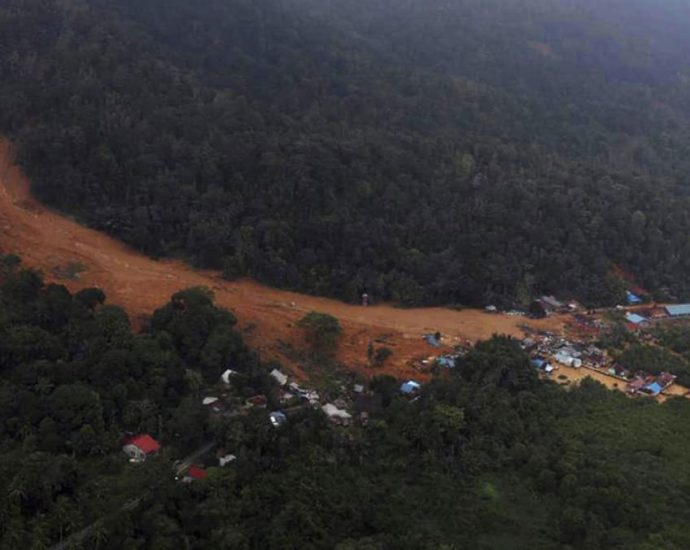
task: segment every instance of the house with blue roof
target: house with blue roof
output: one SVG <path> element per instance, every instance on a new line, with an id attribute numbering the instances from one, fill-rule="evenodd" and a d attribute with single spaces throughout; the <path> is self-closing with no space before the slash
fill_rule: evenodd
<path id="1" fill-rule="evenodd" d="M 642 316 L 635 313 L 627 312 L 625 316 L 626 321 L 635 325 L 640 325 L 644 324 L 648 322 L 648 319 Z"/>
<path id="2" fill-rule="evenodd" d="M 626 300 L 628 304 L 633 305 L 637 305 L 642 303 L 642 298 L 633 293 L 629 290 L 627 290 L 626 293 Z"/>
<path id="3" fill-rule="evenodd" d="M 658 396 L 662 391 L 662 386 L 658 382 L 654 382 L 647 385 L 640 389 L 640 391 L 649 395 L 654 396 Z"/>
<path id="4" fill-rule="evenodd" d="M 665 307 L 667 314 L 672 317 L 681 317 L 690 316 L 690 304 L 679 304 L 675 305 L 669 305 Z"/>

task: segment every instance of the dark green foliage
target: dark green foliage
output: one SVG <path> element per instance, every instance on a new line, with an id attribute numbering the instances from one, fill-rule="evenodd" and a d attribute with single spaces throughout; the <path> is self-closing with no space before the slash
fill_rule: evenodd
<path id="1" fill-rule="evenodd" d="M 95 288 L 87 288 L 79 291 L 75 294 L 74 298 L 79 301 L 83 303 L 86 307 L 93 309 L 105 302 L 105 293 L 101 289 Z"/>
<path id="2" fill-rule="evenodd" d="M 318 408 L 292 409 L 287 424 L 275 430 L 263 408 L 213 418 L 199 400 L 219 364 L 239 371 L 229 391 L 239 399 L 262 392 L 275 402 L 275 389 L 266 373 L 273 366 L 259 366 L 233 330 L 234 316 L 216 308 L 207 289 L 190 289 L 179 293 L 153 316 L 150 333 L 134 335 L 121 308 L 93 304 L 59 286 L 46 286 L 36 274 L 13 271 L 2 275 L 0 290 L 0 490 L 0 548 L 56 545 L 88 526 L 81 546 L 89 548 L 176 548 L 182 540 L 189 548 L 549 548 L 607 549 L 686 548 L 690 542 L 690 466 L 690 403 L 683 398 L 660 405 L 651 400 L 632 400 L 588 380 L 569 392 L 539 379 L 515 340 L 501 336 L 479 344 L 442 377 L 428 382 L 414 403 L 400 396 L 400 381 L 388 376 L 374 378 L 369 386 L 384 406 L 375 409 L 366 427 L 333 428 Z M 172 461 L 211 440 L 238 459 L 220 469 L 212 455 L 198 458 L 209 466 L 207 480 L 189 485 L 174 481 Z M 141 465 L 128 465 L 119 447 L 124 430 L 151 433 L 163 443 L 162 455 Z M 660 368 L 673 356 L 632 346 L 628 353 Z M 338 327 L 331 317 L 312 314 L 306 317 L 313 326 Z"/>
<path id="3" fill-rule="evenodd" d="M 247 376 L 247 391 L 251 391 L 251 376 L 259 368 L 232 327 L 236 319 L 229 313 L 216 309 L 206 292 L 194 288 L 174 295 L 172 303 L 155 313 L 156 333 L 133 335 L 126 313 L 117 306 L 103 305 L 106 296 L 99 289 L 86 289 L 73 296 L 62 286 L 45 284 L 36 272 L 16 270 L 17 262 L 11 262 L 11 268 L 0 273 L 0 494 L 0 548 L 14 548 L 38 543 L 47 547 L 93 521 L 117 512 L 123 503 L 157 483 L 172 484 L 172 469 L 164 463 L 164 470 L 149 479 L 138 470 L 127 470 L 120 448 L 124 431 L 151 433 L 165 444 L 167 452 L 180 453 L 194 448 L 212 436 L 207 413 L 185 378 L 185 371 L 214 373 L 231 359 L 233 368 Z M 209 335 L 200 352 L 190 353 L 188 341 L 196 342 L 199 332 L 168 312 L 183 304 L 192 319 L 202 324 Z"/>
<path id="4" fill-rule="evenodd" d="M 342 331 L 339 323 L 337 319 L 331 315 L 315 312 L 311 312 L 306 315 L 298 322 L 298 326 L 304 330 L 306 339 L 313 353 L 319 357 L 330 357 L 334 355 L 337 349 L 338 339 Z"/>
<path id="5" fill-rule="evenodd" d="M 537 301 L 532 301 L 528 310 L 530 315 L 534 318 L 540 319 L 546 317 L 547 313 L 543 306 Z"/>
<path id="6" fill-rule="evenodd" d="M 233 314 L 228 311 L 219 309 L 214 306 L 212 292 L 205 288 L 193 288 L 176 293 L 169 304 L 155 312 L 151 320 L 151 333 L 156 336 L 169 335 L 177 351 L 183 359 L 190 363 L 200 365 L 207 380 L 217 380 L 224 370 L 246 362 L 249 355 L 240 335 L 233 330 L 236 320 Z"/>
<path id="7" fill-rule="evenodd" d="M 6 0 L 0 8 L 0 131 L 9 132 L 19 145 L 20 159 L 42 200 L 153 255 L 180 255 L 199 265 L 222 269 L 228 278 L 249 275 L 267 283 L 359 301 L 361 294 L 402 303 L 525 303 L 540 292 L 570 291 L 589 304 L 609 304 L 621 299 L 620 284 L 609 275 L 614 262 L 634 272 L 649 289 L 688 297 L 688 143 L 687 34 L 682 26 L 690 14 L 681 2 L 586 0 L 580 2 L 529 0 L 377 0 L 260 0 L 135 0 L 63 2 L 52 0 Z"/>

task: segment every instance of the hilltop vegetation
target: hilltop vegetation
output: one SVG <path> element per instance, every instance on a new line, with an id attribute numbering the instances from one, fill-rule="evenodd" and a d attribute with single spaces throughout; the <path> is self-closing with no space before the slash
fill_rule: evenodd
<path id="1" fill-rule="evenodd" d="M 180 255 L 199 265 L 223 269 L 228 277 L 248 275 L 274 285 L 354 300 L 362 293 L 407 304 L 523 302 L 537 292 L 566 292 L 592 303 L 612 303 L 620 297 L 620 286 L 611 275 L 613 263 L 626 268 L 658 295 L 690 296 L 686 275 L 690 260 L 687 176 L 689 171 L 688 134 L 688 6 L 681 2 L 616 1 L 466 0 L 347 0 L 336 2 L 309 0 L 146 0 L 58 2 L 53 0 L 9 0 L 0 7 L 0 130 L 13 136 L 36 193 L 44 201 L 153 255 Z"/>
<path id="2" fill-rule="evenodd" d="M 371 381 L 384 406 L 365 426 L 333 427 L 317 408 L 292 412 L 286 425 L 276 429 L 268 422 L 268 409 L 248 410 L 243 414 L 210 415 L 200 398 L 229 364 L 238 372 L 225 390 L 240 408 L 247 397 L 264 391 L 271 407 L 277 406 L 277 389 L 268 372 L 243 345 L 231 313 L 214 308 L 211 295 L 202 288 L 180 292 L 153 316 L 147 332 L 132 335 L 126 315 L 95 288 L 71 294 L 62 286 L 44 284 L 37 273 L 19 270 L 13 258 L 3 258 L 0 279 L 0 548 L 50 546 L 95 523 L 80 544 L 85 548 L 259 548 L 263 549 L 316 548 L 545 548 L 620 549 L 687 548 L 690 543 L 690 447 L 690 401 L 681 398 L 659 405 L 651 400 L 632 400 L 588 381 L 569 392 L 540 379 L 515 341 L 500 336 L 477 345 L 448 376 L 430 382 L 414 403 L 399 396 L 397 381 L 385 377 Z M 238 457 L 226 468 L 208 468 L 209 478 L 187 485 L 174 480 L 172 462 L 208 440 Z M 164 445 L 160 454 L 142 464 L 129 464 L 119 445 L 123 432 L 150 432 Z"/>

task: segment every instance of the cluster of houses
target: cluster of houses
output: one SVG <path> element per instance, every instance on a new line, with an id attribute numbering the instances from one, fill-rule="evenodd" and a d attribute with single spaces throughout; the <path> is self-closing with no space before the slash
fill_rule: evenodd
<path id="1" fill-rule="evenodd" d="M 628 393 L 632 395 L 644 395 L 656 397 L 675 382 L 676 376 L 664 372 L 657 376 L 638 374 L 628 382 L 627 389 Z"/>
<path id="2" fill-rule="evenodd" d="M 552 333 L 544 333 L 540 335 L 523 339 L 521 343 L 522 348 L 529 354 L 535 367 L 545 372 L 550 373 L 557 368 L 557 365 L 551 365 L 549 361 L 575 368 L 587 367 L 592 368 L 600 368 L 606 364 L 608 360 L 606 353 L 595 345 L 579 342 L 573 342 L 562 337 L 557 336 Z M 553 367 L 548 370 L 547 366 Z"/>
<path id="3" fill-rule="evenodd" d="M 627 383 L 627 391 L 630 395 L 657 396 L 675 382 L 676 376 L 665 372 L 656 376 L 640 372 L 634 374 L 624 367 L 614 362 L 605 351 L 591 344 L 570 341 L 547 332 L 522 340 L 521 345 L 529 354 L 532 365 L 543 374 L 550 375 L 562 365 L 574 368 L 586 368 L 598 371 L 619 379 Z"/>
<path id="4" fill-rule="evenodd" d="M 675 305 L 657 306 L 652 306 L 632 311 L 625 312 L 625 320 L 631 328 L 645 327 L 652 323 L 657 321 L 685 319 L 690 318 L 690 304 L 673 304 Z"/>

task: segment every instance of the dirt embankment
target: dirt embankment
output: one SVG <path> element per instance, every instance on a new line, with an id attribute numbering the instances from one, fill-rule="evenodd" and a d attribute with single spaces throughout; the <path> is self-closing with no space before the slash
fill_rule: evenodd
<path id="1" fill-rule="evenodd" d="M 293 326 L 306 313 L 313 310 L 331 314 L 339 319 L 344 330 L 339 358 L 349 367 L 367 375 L 387 372 L 399 377 L 420 377 L 419 373 L 407 365 L 411 359 L 440 353 L 421 340 L 424 333 L 440 331 L 449 343 L 485 339 L 496 333 L 522 336 L 520 325 L 527 324 L 537 329 L 560 330 L 563 324 L 562 318 L 535 321 L 472 310 L 455 311 L 442 308 L 399 309 L 388 305 L 379 305 L 367 308 L 345 304 L 338 301 L 273 289 L 249 280 L 226 282 L 216 272 L 195 269 L 179 261 L 150 259 L 99 232 L 86 228 L 38 204 L 31 196 L 29 182 L 15 164 L 11 144 L 0 139 L 0 250 L 21 255 L 25 265 L 42 270 L 47 280 L 62 283 L 73 291 L 90 286 L 100 287 L 107 293 L 109 302 L 123 306 L 136 324 L 163 304 L 178 290 L 193 286 L 206 286 L 214 290 L 217 304 L 235 311 L 248 343 L 266 359 L 277 359 L 298 371 L 298 366 L 289 352 L 290 346 L 300 346 L 300 331 Z M 371 340 L 379 340 L 394 352 L 383 369 L 367 368 L 367 347 Z M 71 278 L 64 275 L 72 272 L 76 275 Z"/>

